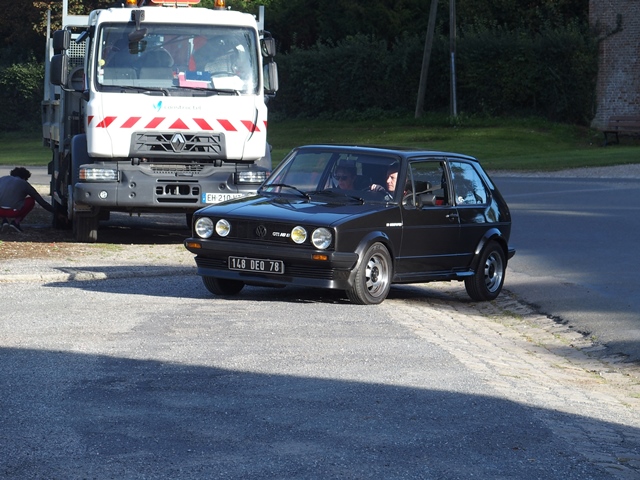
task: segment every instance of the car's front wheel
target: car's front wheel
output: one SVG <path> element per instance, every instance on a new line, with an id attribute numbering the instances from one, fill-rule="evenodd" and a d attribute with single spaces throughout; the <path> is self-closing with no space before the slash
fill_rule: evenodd
<path id="1" fill-rule="evenodd" d="M 357 269 L 353 287 L 346 291 L 347 295 L 352 303 L 363 305 L 380 304 L 387 296 L 391 286 L 392 270 L 392 264 L 391 257 L 386 247 L 380 243 L 375 243 L 369 247 L 364 255 L 360 264 Z"/>
<path id="2" fill-rule="evenodd" d="M 501 292 L 505 277 L 507 263 L 504 251 L 500 245 L 495 242 L 491 242 L 483 249 L 478 266 L 474 275 L 465 279 L 465 287 L 468 294 L 474 301 L 489 301 L 495 299 Z"/>
<path id="3" fill-rule="evenodd" d="M 207 276 L 202 276 L 203 282 L 208 291 L 219 296 L 230 296 L 238 294 L 243 288 L 245 284 L 241 281 L 223 279 Z"/>

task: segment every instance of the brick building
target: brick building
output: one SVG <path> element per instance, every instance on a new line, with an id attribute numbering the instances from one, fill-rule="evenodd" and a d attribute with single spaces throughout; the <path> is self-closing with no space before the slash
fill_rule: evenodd
<path id="1" fill-rule="evenodd" d="M 599 64 L 597 86 L 596 113 L 591 125 L 596 128 L 605 125 L 610 115 L 640 114 L 640 0 L 589 0 L 590 23 L 597 28 L 601 39 L 599 50 Z"/>

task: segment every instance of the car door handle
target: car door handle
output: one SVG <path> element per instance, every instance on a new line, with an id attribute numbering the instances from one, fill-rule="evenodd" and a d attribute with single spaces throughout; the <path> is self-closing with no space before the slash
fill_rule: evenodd
<path id="1" fill-rule="evenodd" d="M 452 214 L 448 214 L 444 217 L 450 220 L 457 220 L 459 217 L 460 216 L 456 213 L 450 213 Z"/>

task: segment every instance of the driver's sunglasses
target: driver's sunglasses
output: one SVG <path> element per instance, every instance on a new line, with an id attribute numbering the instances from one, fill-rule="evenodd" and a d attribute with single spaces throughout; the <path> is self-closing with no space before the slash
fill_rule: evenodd
<path id="1" fill-rule="evenodd" d="M 345 181 L 349 179 L 350 177 L 347 175 L 340 175 L 334 174 L 333 178 L 336 180 L 341 181 Z"/>

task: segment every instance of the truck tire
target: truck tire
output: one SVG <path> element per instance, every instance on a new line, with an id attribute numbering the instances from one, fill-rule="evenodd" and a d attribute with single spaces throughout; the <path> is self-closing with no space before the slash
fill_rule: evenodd
<path id="1" fill-rule="evenodd" d="M 93 243 L 97 241 L 98 233 L 99 218 L 97 214 L 77 214 L 74 215 L 73 228 L 74 237 L 77 242 L 86 243 Z"/>
<path id="2" fill-rule="evenodd" d="M 51 201 L 54 210 L 52 216 L 52 224 L 53 228 L 60 229 L 71 229 L 71 223 L 68 218 L 67 213 L 67 208 L 61 204 L 54 200 Z"/>

